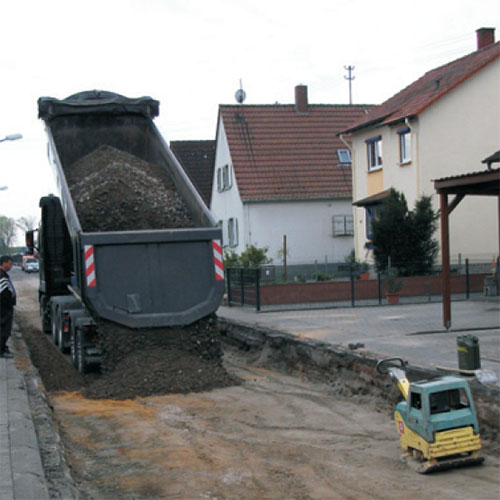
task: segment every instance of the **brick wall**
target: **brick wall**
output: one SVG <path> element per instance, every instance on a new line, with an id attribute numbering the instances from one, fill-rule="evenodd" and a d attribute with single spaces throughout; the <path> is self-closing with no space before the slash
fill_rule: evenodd
<path id="1" fill-rule="evenodd" d="M 269 305 L 303 303 L 320 302 L 351 301 L 351 281 L 331 281 L 329 282 L 299 283 L 268 285 L 262 285 L 260 295 L 261 305 Z M 401 278 L 404 284 L 399 293 L 402 297 L 437 295 L 441 295 L 442 286 L 441 281 L 441 276 L 424 276 L 418 277 Z M 355 300 L 378 299 L 378 280 L 356 280 L 354 284 Z M 451 277 L 451 293 L 466 293 L 466 275 L 456 275 Z M 483 292 L 483 282 L 486 274 L 469 275 L 470 293 Z M 383 288 L 381 297 L 386 297 Z"/>

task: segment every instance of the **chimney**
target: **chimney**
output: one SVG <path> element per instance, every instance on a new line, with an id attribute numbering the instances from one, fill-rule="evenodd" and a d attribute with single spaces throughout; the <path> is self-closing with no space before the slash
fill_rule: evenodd
<path id="1" fill-rule="evenodd" d="M 477 50 L 479 50 L 495 43 L 495 28 L 481 28 L 476 30 L 477 38 Z"/>
<path id="2" fill-rule="evenodd" d="M 295 88 L 295 108 L 297 113 L 308 113 L 308 107 L 307 86 L 305 85 L 297 85 Z"/>

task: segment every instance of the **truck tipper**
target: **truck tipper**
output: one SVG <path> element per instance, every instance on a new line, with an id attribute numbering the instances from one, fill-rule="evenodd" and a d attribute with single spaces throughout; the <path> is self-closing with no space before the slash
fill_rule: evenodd
<path id="1" fill-rule="evenodd" d="M 73 365 L 83 374 L 93 365 L 101 363 L 103 354 L 99 341 L 99 323 L 105 321 L 133 329 L 163 328 L 166 336 L 170 327 L 189 325 L 213 313 L 219 307 L 224 291 L 221 230 L 152 120 L 159 114 L 159 102 L 149 97 L 129 98 L 111 92 L 85 91 L 61 100 L 42 96 L 38 101 L 39 118 L 44 121 L 48 140 L 48 157 L 54 169 L 59 196 L 49 195 L 40 199 L 41 221 L 37 231 L 27 233 L 27 245 L 39 249 L 39 298 L 42 329 L 50 334 L 60 350 L 70 352 Z M 91 154 L 99 156 L 101 151 L 117 150 L 159 168 L 169 179 L 186 208 L 191 222 L 188 227 L 161 227 L 133 229 L 133 219 L 141 218 L 139 212 L 118 229 L 104 230 L 86 227 L 81 222 L 82 207 L 96 209 L 97 218 L 101 217 L 98 207 L 85 207 L 85 203 L 98 205 L 98 201 L 82 196 L 76 204 L 73 194 L 76 187 L 97 188 L 92 182 L 104 183 L 95 176 L 74 175 L 80 160 Z M 114 189 L 121 176 L 119 165 L 112 173 L 113 180 L 106 189 Z M 154 193 L 146 193 L 143 197 L 147 207 Z M 131 213 L 142 210 L 133 205 Z M 127 204 L 126 198 L 117 205 Z"/>

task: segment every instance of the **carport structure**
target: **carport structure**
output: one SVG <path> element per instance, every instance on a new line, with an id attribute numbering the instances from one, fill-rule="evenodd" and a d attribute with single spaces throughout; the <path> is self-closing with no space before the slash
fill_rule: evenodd
<path id="1" fill-rule="evenodd" d="M 499 249 L 500 255 L 500 168 L 492 169 L 491 164 L 500 162 L 500 151 L 498 151 L 481 162 L 488 165 L 487 170 L 434 180 L 434 186 L 437 193 L 440 197 L 441 250 L 442 258 L 443 302 L 443 324 L 447 330 L 451 325 L 451 300 L 450 277 L 449 232 L 449 216 L 466 195 L 485 196 L 494 196 L 498 198 L 497 210 Z M 449 196 L 455 197 L 449 201 Z"/>

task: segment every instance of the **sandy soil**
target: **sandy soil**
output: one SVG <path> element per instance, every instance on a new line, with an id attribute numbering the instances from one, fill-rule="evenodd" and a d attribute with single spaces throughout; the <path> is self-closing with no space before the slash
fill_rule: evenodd
<path id="1" fill-rule="evenodd" d="M 126 498 L 235 499 L 431 499 L 466 498 L 499 499 L 499 457 L 488 456 L 483 466 L 452 470 L 425 476 L 417 474 L 399 461 L 399 443 L 389 404 L 369 396 L 341 397 L 329 386 L 286 375 L 261 365 L 257 353 L 241 353 L 227 348 L 224 362 L 228 371 L 243 380 L 243 384 L 206 392 L 145 397 L 122 401 L 87 399 L 78 392 L 52 391 L 49 395 L 72 475 L 81 498 L 105 499 Z M 13 275 L 19 296 L 17 314 L 30 329 L 39 330 L 38 306 L 36 293 L 37 276 L 27 276 L 20 272 Z"/>

